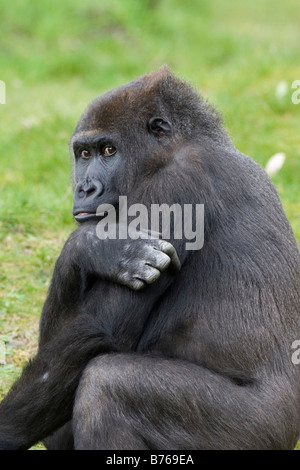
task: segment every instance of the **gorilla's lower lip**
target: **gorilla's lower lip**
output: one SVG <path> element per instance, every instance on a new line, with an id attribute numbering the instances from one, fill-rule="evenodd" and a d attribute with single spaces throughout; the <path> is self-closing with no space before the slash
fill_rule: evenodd
<path id="1" fill-rule="evenodd" d="M 89 220 L 97 217 L 96 213 L 88 212 L 82 212 L 84 211 L 74 214 L 75 221 L 76 220 L 78 221 Z"/>

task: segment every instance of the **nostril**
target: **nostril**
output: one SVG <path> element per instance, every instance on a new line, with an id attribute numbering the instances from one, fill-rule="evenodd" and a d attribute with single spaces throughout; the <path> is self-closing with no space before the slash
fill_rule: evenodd
<path id="1" fill-rule="evenodd" d="M 86 189 L 84 189 L 85 192 L 87 196 L 89 196 L 93 193 L 94 193 L 96 188 L 91 186 Z"/>
<path id="2" fill-rule="evenodd" d="M 84 190 L 83 189 L 83 185 L 81 182 L 77 184 L 74 191 L 74 197 L 75 195 L 80 198 L 81 198 L 85 197 L 85 193 L 86 194 Z"/>

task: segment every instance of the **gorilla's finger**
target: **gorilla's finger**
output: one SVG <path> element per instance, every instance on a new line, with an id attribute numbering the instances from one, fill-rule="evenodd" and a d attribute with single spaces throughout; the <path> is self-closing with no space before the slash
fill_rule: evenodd
<path id="1" fill-rule="evenodd" d="M 167 254 L 171 259 L 171 264 L 172 268 L 176 271 L 179 271 L 181 268 L 181 263 L 178 256 L 176 251 L 174 247 L 171 243 L 168 242 L 163 240 L 164 241 L 160 241 L 159 244 L 161 251 Z"/>
<path id="2" fill-rule="evenodd" d="M 126 282 L 126 286 L 133 290 L 138 291 L 143 289 L 144 287 L 145 289 L 145 282 L 144 282 L 140 279 L 136 278 L 131 281 Z"/>
<path id="3" fill-rule="evenodd" d="M 159 270 L 160 271 L 164 271 L 170 265 L 171 261 L 171 260 L 170 256 L 154 248 L 152 251 L 152 253 L 148 255 L 148 260 L 146 264 Z"/>
<path id="4" fill-rule="evenodd" d="M 146 264 L 147 268 L 145 271 L 145 274 L 143 275 L 143 279 L 147 284 L 151 284 L 157 280 L 160 277 L 161 273 L 159 270 L 151 266 L 147 265 Z"/>

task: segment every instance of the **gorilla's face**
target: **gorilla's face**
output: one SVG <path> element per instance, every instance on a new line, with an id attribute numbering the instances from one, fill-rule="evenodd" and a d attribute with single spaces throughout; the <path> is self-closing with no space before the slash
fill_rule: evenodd
<path id="1" fill-rule="evenodd" d="M 98 205 L 106 203 L 116 205 L 118 201 L 118 188 L 115 180 L 118 174 L 118 170 L 121 166 L 122 160 L 118 144 L 111 136 L 104 133 L 100 133 L 95 131 L 77 135 L 76 139 L 73 143 L 73 149 L 75 161 L 75 185 L 73 208 L 73 214 L 77 222 L 83 222 L 95 218 Z"/>
<path id="2" fill-rule="evenodd" d="M 104 204 L 110 204 L 116 207 L 121 196 L 130 194 L 135 184 L 143 182 L 144 177 L 170 161 L 170 152 L 165 158 L 166 146 L 170 145 L 172 134 L 172 129 L 169 118 L 161 117 L 159 113 L 163 107 L 152 97 L 153 91 L 147 91 L 147 83 L 134 81 L 123 87 L 111 91 L 96 99 L 90 104 L 78 123 L 70 143 L 74 159 L 74 195 L 73 214 L 77 222 L 81 223 L 95 218 L 98 206 Z"/>

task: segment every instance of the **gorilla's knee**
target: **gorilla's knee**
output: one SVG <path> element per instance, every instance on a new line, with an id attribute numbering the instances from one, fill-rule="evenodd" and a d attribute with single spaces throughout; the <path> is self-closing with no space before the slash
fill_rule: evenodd
<path id="1" fill-rule="evenodd" d="M 84 372 L 81 378 L 76 394 L 73 412 L 73 426 L 75 449 L 101 449 L 112 429 L 119 429 L 118 419 L 123 413 L 123 403 L 122 398 L 118 392 L 122 386 L 122 361 L 119 363 L 119 355 L 103 355 L 91 360 Z"/>

